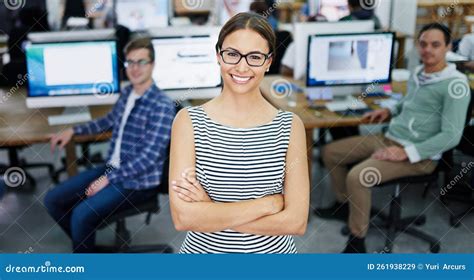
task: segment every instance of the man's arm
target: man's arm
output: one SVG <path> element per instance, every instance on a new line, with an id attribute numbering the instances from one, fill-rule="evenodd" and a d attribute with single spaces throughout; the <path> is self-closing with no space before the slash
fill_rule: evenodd
<path id="1" fill-rule="evenodd" d="M 465 124 L 467 111 L 470 99 L 470 94 L 467 90 L 463 96 L 453 96 L 447 92 L 444 96 L 443 106 L 441 112 L 441 127 L 440 132 L 424 141 L 404 148 L 407 154 L 411 163 L 414 163 L 428 158 L 453 148 L 458 145 L 461 139 Z M 463 83 L 463 88 L 470 89 L 467 81 L 459 79 L 458 83 Z"/>

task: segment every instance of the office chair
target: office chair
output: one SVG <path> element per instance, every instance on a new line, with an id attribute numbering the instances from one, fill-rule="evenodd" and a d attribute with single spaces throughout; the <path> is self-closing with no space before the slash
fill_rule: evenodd
<path id="1" fill-rule="evenodd" d="M 447 193 L 447 200 L 454 200 L 454 201 L 463 203 L 469 205 L 466 209 L 461 211 L 457 213 L 450 213 L 450 225 L 456 228 L 460 226 L 461 221 L 467 216 L 470 214 L 474 213 L 474 173 L 473 175 L 471 171 L 471 181 L 470 186 L 468 186 L 470 189 L 470 194 L 463 195 L 461 194 L 453 194 Z"/>
<path id="2" fill-rule="evenodd" d="M 374 186 L 374 188 L 379 188 L 396 185 L 391 198 L 388 216 L 380 210 L 376 209 L 371 209 L 371 217 L 370 226 L 380 229 L 386 232 L 385 237 L 385 243 L 384 252 L 388 253 L 392 252 L 394 242 L 397 236 L 401 233 L 405 233 L 422 240 L 430 244 L 430 252 L 437 253 L 440 251 L 440 240 L 437 239 L 413 227 L 413 225 L 418 226 L 425 224 L 427 216 L 423 215 L 411 216 L 402 218 L 402 204 L 401 193 L 409 184 L 424 184 L 425 188 L 422 196 L 426 198 L 427 190 L 431 187 L 438 186 L 438 182 L 441 172 L 446 174 L 452 169 L 452 158 L 453 150 L 449 150 L 444 153 L 436 168 L 431 174 L 415 176 L 411 176 L 399 178 Z M 341 231 L 342 235 L 347 235 L 351 232 L 346 225 Z"/>
<path id="3" fill-rule="evenodd" d="M 151 216 L 158 213 L 160 209 L 158 195 L 161 194 L 168 194 L 169 162 L 169 158 L 165 160 L 161 183 L 157 190 L 157 194 L 145 202 L 132 208 L 117 211 L 108 217 L 101 225 L 99 229 L 103 228 L 110 224 L 116 223 L 115 234 L 115 241 L 113 246 L 106 246 L 100 245 L 96 246 L 99 252 L 109 252 L 131 253 L 148 252 L 173 253 L 173 248 L 166 244 L 136 245 L 130 245 L 132 241 L 131 239 L 130 232 L 126 227 L 126 218 L 145 213 L 147 213 L 145 221 L 145 225 L 149 225 L 151 220 Z M 166 155 L 169 157 L 169 150 Z"/>
<path id="4" fill-rule="evenodd" d="M 98 245 L 97 248 L 98 252 L 112 252 L 129 253 L 148 252 L 171 253 L 173 252 L 173 248 L 166 244 L 140 245 L 129 245 L 132 243 L 130 232 L 126 227 L 126 218 L 145 213 L 147 213 L 145 224 L 149 226 L 152 215 L 158 213 L 160 209 L 158 201 L 158 194 L 146 202 L 136 206 L 135 208 L 131 208 L 120 211 L 113 214 L 102 223 L 101 229 L 109 224 L 116 223 L 115 234 L 115 240 L 114 245 L 108 246 Z M 162 188 L 163 186 L 158 187 Z"/>
<path id="5" fill-rule="evenodd" d="M 436 185 L 439 177 L 438 177 L 441 170 L 437 167 L 435 171 L 432 174 L 426 175 L 405 177 L 392 180 L 373 187 L 378 188 L 395 185 L 395 188 L 391 198 L 388 216 L 376 208 L 371 210 L 371 214 L 370 227 L 373 227 L 384 230 L 386 233 L 384 252 L 388 254 L 392 252 L 394 242 L 397 236 L 401 233 L 405 233 L 429 243 L 431 253 L 438 253 L 440 250 L 440 241 L 437 239 L 415 228 L 411 225 L 422 226 L 426 221 L 426 216 L 424 215 L 411 216 L 402 218 L 401 212 L 402 208 L 402 200 L 400 194 L 403 189 L 410 184 L 421 184 Z M 351 232 L 346 225 L 341 231 L 342 235 L 347 235 Z"/>
<path id="6" fill-rule="evenodd" d="M 474 209 L 474 173 L 471 169 L 471 180 L 470 187 L 468 183 L 465 183 L 467 192 L 463 192 L 457 191 L 461 184 L 456 184 L 457 188 L 450 191 L 445 194 L 442 198 L 442 202 L 446 205 L 448 201 L 454 201 L 468 205 L 466 209 L 457 213 L 450 212 L 450 225 L 454 227 L 459 227 L 460 223 L 468 214 L 472 214 Z M 474 126 L 469 124 L 472 114 L 474 107 L 474 97 L 472 89 L 471 91 L 471 98 L 468 110 L 466 120 L 467 118 L 466 126 L 463 132 L 463 136 L 461 142 L 456 148 L 456 150 L 460 150 L 463 154 L 474 157 Z"/>

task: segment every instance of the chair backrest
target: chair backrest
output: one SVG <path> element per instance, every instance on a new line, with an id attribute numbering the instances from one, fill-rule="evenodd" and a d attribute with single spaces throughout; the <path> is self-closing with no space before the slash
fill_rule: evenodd
<path id="1" fill-rule="evenodd" d="M 169 179 L 169 154 L 170 156 L 169 150 L 170 152 L 169 148 L 168 148 L 166 156 L 167 156 L 163 166 L 163 171 L 161 179 L 161 183 L 158 187 L 157 192 L 159 194 L 167 194 L 170 192 L 168 191 L 169 183 L 168 185 Z"/>
<path id="2" fill-rule="evenodd" d="M 472 117 L 472 111 L 474 107 L 474 103 L 473 92 L 474 92 L 471 88 L 471 93 L 468 108 L 466 115 L 465 126 L 461 140 L 459 144 L 454 148 L 450 150 L 444 152 L 440 161 L 437 167 L 437 170 L 448 171 L 452 169 L 454 165 L 453 151 L 456 149 L 461 151 L 467 154 L 474 155 L 474 135 L 473 126 L 469 126 L 470 121 Z"/>
<path id="3" fill-rule="evenodd" d="M 163 169 L 162 177 L 160 186 L 158 188 L 157 192 L 160 194 L 168 194 L 169 192 L 168 188 L 169 186 L 168 181 L 169 183 L 169 174 L 170 154 L 170 146 L 168 146 L 166 154 L 166 158 L 164 162 Z M 176 103 L 176 114 L 179 110 L 183 109 L 181 103 Z"/>
<path id="4" fill-rule="evenodd" d="M 474 126 L 470 125 L 469 124 L 472 117 L 472 115 L 474 107 L 474 91 L 472 88 L 471 91 L 470 100 L 466 116 L 466 121 L 465 126 L 461 140 L 459 144 L 456 148 L 464 153 L 469 155 L 474 156 Z"/>

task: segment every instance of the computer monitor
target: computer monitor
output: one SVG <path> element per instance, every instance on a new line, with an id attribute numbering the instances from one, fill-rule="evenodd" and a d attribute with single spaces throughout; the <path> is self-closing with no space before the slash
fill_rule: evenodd
<path id="1" fill-rule="evenodd" d="M 111 29 L 82 30 L 59 31 L 51 32 L 39 32 L 29 33 L 27 38 L 30 42 L 35 43 L 63 42 L 78 41 L 85 41 L 108 40 L 115 40 L 115 29 L 109 28 Z"/>
<path id="2" fill-rule="evenodd" d="M 74 107 L 92 105 L 113 104 L 118 98 L 120 87 L 116 41 L 80 41 L 78 42 L 54 42 L 29 44 L 26 48 L 28 83 L 28 96 L 26 102 L 28 108 L 56 107 Z"/>
<path id="3" fill-rule="evenodd" d="M 307 58 L 308 38 L 310 35 L 321 34 L 353 33 L 365 33 L 374 31 L 374 21 L 370 20 L 364 21 L 355 21 L 333 22 L 319 22 L 295 23 L 294 28 L 294 35 L 295 52 L 294 79 L 302 80 L 306 72 Z"/>
<path id="4" fill-rule="evenodd" d="M 141 31 L 156 27 L 163 27 L 168 26 L 170 11 L 171 13 L 171 1 L 167 0 L 116 0 L 115 7 L 115 13 L 117 24 L 122 25 L 128 28 L 132 31 Z"/>
<path id="5" fill-rule="evenodd" d="M 196 35 L 194 36 L 158 37 L 151 39 L 155 50 L 155 66 L 153 74 L 153 78 L 157 85 L 169 95 L 172 99 L 209 98 L 215 97 L 220 91 L 221 82 L 220 69 L 218 65 L 214 47 L 218 37 L 211 35 Z"/>
<path id="6" fill-rule="evenodd" d="M 359 85 L 368 84 L 382 84 L 391 82 L 391 74 L 393 50 L 395 35 L 391 32 L 378 32 L 380 33 L 348 34 L 336 34 L 316 35 L 310 36 L 308 50 L 306 82 L 306 87 L 331 86 Z"/>

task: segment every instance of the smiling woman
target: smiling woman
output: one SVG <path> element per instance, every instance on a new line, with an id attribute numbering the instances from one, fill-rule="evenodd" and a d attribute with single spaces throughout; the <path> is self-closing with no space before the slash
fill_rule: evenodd
<path id="1" fill-rule="evenodd" d="M 300 119 L 291 113 L 278 110 L 266 101 L 260 93 L 259 86 L 272 61 L 275 50 L 275 36 L 271 27 L 264 17 L 251 13 L 241 13 L 230 19 L 221 30 L 216 47 L 216 53 L 223 81 L 223 89 L 220 95 L 203 105 L 184 109 L 179 112 L 174 122 L 172 130 L 170 170 L 170 199 L 173 221 L 177 230 L 188 231 L 180 253 L 297 253 L 292 235 L 303 235 L 306 229 L 309 206 L 309 180 L 306 157 L 304 128 Z"/>

